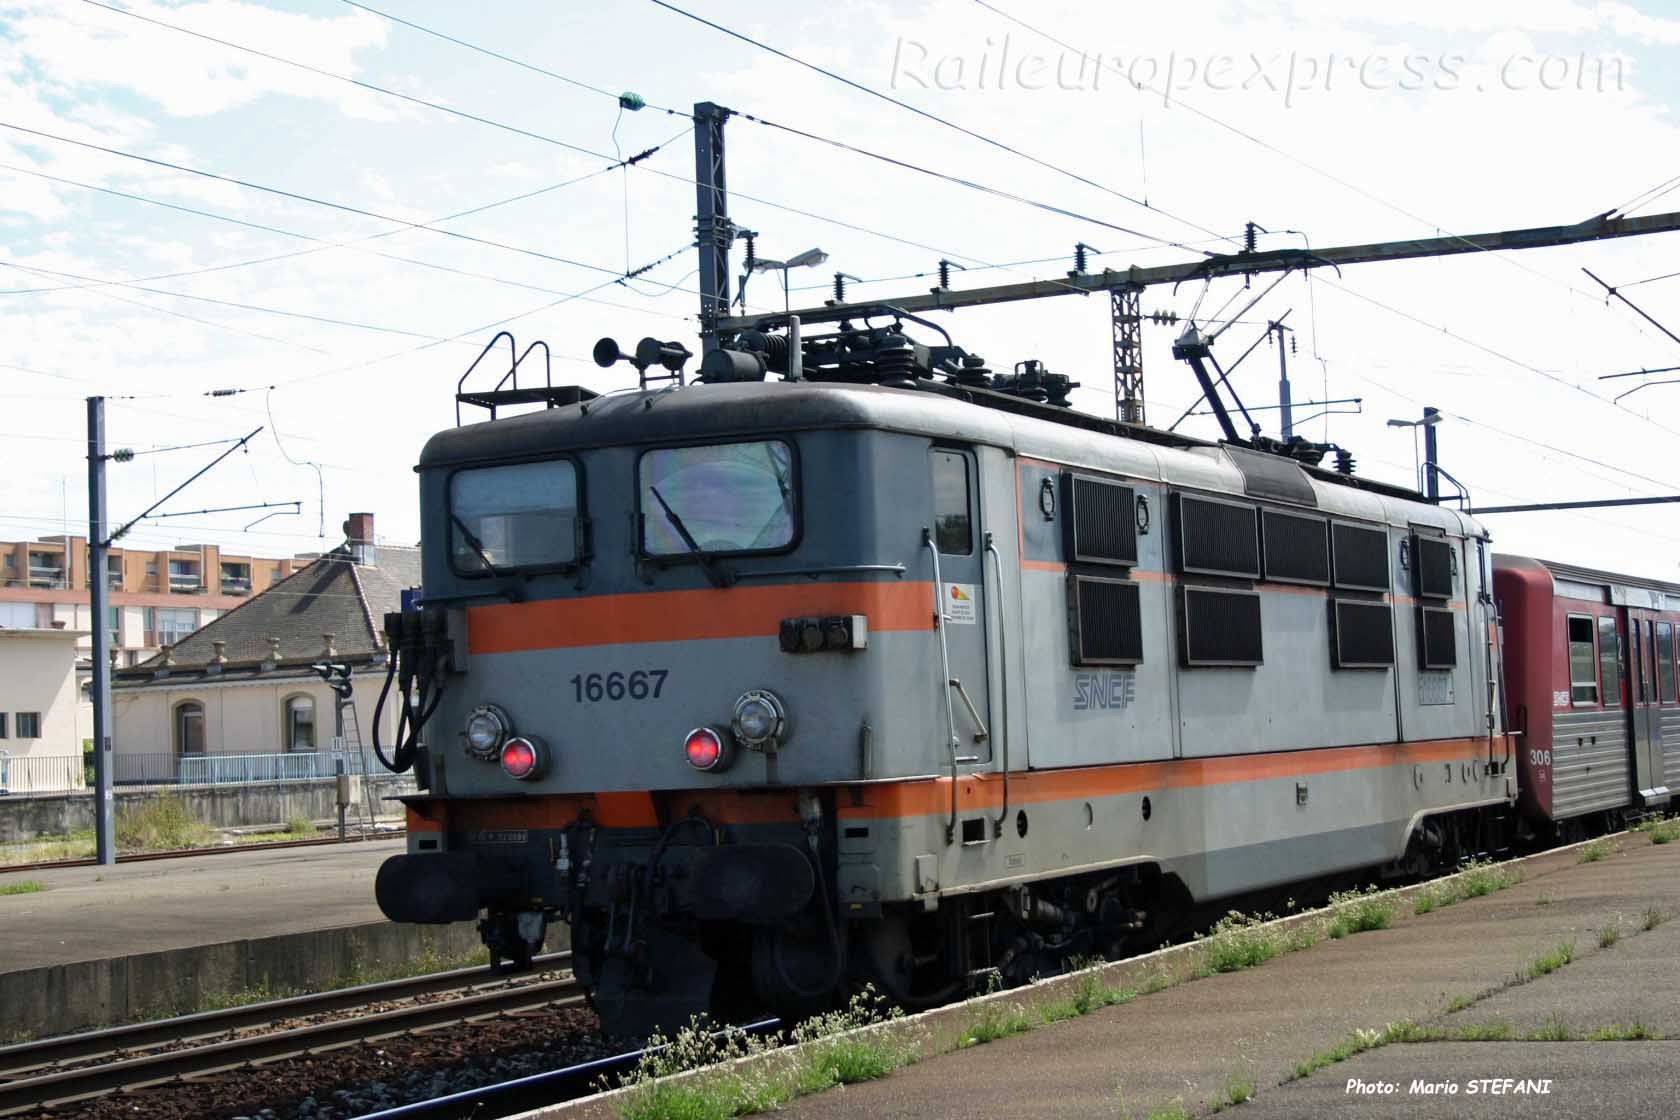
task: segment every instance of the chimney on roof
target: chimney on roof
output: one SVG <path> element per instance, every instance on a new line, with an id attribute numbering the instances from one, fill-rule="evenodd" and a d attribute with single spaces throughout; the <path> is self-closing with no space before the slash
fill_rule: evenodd
<path id="1" fill-rule="evenodd" d="M 213 652 L 213 656 L 211 660 L 211 664 L 217 671 L 228 662 L 225 652 L 226 640 L 212 640 Z"/>
<path id="2" fill-rule="evenodd" d="M 269 643 L 269 648 L 267 656 L 267 661 L 273 665 L 277 665 L 281 659 L 281 639 L 277 636 L 270 636 L 265 639 Z"/>
<path id="3" fill-rule="evenodd" d="M 160 653 L 161 655 L 160 666 L 174 666 L 174 647 L 170 644 L 166 644 L 162 646 Z"/>
<path id="4" fill-rule="evenodd" d="M 322 634 L 323 642 L 323 650 L 321 656 L 326 659 L 330 659 L 336 657 L 335 641 L 335 634 L 328 632 Z"/>
<path id="5" fill-rule="evenodd" d="M 354 564 L 371 567 L 376 565 L 376 555 L 374 539 L 374 515 L 370 513 L 351 513 L 342 527 Z"/>

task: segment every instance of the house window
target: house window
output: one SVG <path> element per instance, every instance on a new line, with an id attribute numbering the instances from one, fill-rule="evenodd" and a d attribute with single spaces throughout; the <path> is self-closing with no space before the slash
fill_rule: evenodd
<path id="1" fill-rule="evenodd" d="M 181 755 L 201 755 L 205 753 L 204 711 L 202 703 L 195 701 L 185 701 L 176 706 L 174 713 L 174 739 L 176 754 Z"/>
<path id="2" fill-rule="evenodd" d="M 1594 644 L 1594 619 L 1584 616 L 1569 616 L 1567 622 L 1567 641 L 1571 686 L 1571 701 L 1575 703 L 1597 704 L 1599 696 L 1597 678 L 1597 667 Z"/>
<path id="3" fill-rule="evenodd" d="M 286 751 L 314 751 L 316 747 L 315 724 L 315 702 L 310 696 L 294 696 L 285 701 L 284 720 L 284 746 Z"/>
<path id="4" fill-rule="evenodd" d="M 156 608 L 154 614 L 157 638 L 160 645 L 174 645 L 191 635 L 199 626 L 198 613 L 195 609 L 177 608 Z"/>
<path id="5" fill-rule="evenodd" d="M 15 719 L 16 729 L 16 738 L 21 739 L 37 739 L 41 737 L 41 717 L 39 712 L 18 712 Z"/>

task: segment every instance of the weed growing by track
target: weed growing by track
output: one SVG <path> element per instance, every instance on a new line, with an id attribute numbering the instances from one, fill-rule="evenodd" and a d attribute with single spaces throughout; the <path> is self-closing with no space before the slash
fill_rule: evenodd
<path id="1" fill-rule="evenodd" d="M 117 814 L 116 829 L 119 848 L 130 850 L 161 850 L 206 846 L 212 838 L 212 829 L 192 816 L 185 803 L 179 797 L 167 792 L 146 799 L 137 805 L 123 807 Z"/>
<path id="2" fill-rule="evenodd" d="M 1489 861 L 1470 861 L 1455 875 L 1423 885 L 1413 896 L 1413 913 L 1420 915 L 1469 899 L 1483 896 L 1501 891 L 1522 881 L 1520 872 Z"/>
<path id="3" fill-rule="evenodd" d="M 1534 980 L 1558 970 L 1573 961 L 1575 950 L 1575 941 L 1569 940 L 1558 944 L 1555 948 L 1531 961 L 1519 974 L 1522 979 Z"/>
<path id="4" fill-rule="evenodd" d="M 1608 838 L 1600 838 L 1585 845 L 1580 849 L 1577 859 L 1578 864 L 1582 864 L 1600 861 L 1618 850 L 1612 840 Z"/>
<path id="5" fill-rule="evenodd" d="M 840 1085 L 877 1079 L 918 1059 L 921 1053 L 920 1039 L 887 1032 L 858 1032 L 858 1028 L 891 1021 L 902 1015 L 878 996 L 866 991 L 855 997 L 847 1008 L 804 1021 L 789 1034 L 790 1048 L 776 1049 L 776 1041 L 747 1036 L 738 1030 L 714 1031 L 699 1018 L 669 1041 L 655 1035 L 638 1067 L 619 1081 L 628 1091 L 618 1111 L 625 1120 L 715 1120 L 772 1110 L 796 1098 Z M 763 1056 L 763 1061 L 735 1065 L 738 1059 Z"/>
<path id="6" fill-rule="evenodd" d="M 963 1030 L 957 1042 L 958 1048 L 966 1048 L 1023 1033 L 1037 1025 L 1037 1017 L 1022 1004 L 992 1000 L 983 1003 L 977 1008 L 970 1022 Z"/>
<path id="7" fill-rule="evenodd" d="M 1659 845 L 1670 843 L 1680 838 L 1680 817 L 1661 820 L 1652 820 L 1643 822 L 1637 826 L 1639 831 L 1647 835 L 1652 844 Z"/>
<path id="8" fill-rule="evenodd" d="M 1197 974 L 1202 976 L 1235 971 L 1255 966 L 1280 955 L 1287 950 L 1282 932 L 1268 924 L 1274 920 L 1271 914 L 1247 915 L 1233 910 L 1219 920 L 1204 939 L 1204 950 Z"/>
<path id="9" fill-rule="evenodd" d="M 1227 1077 L 1226 1083 L 1220 1093 L 1210 1103 L 1208 1112 L 1217 1113 L 1253 1099 L 1256 1090 L 1255 1081 L 1251 1071 L 1245 1071 L 1241 1073 L 1233 1073 Z"/>
<path id="10" fill-rule="evenodd" d="M 1362 891 L 1358 890 L 1334 893 L 1329 897 L 1333 916 L 1326 930 L 1327 935 L 1333 939 L 1339 939 L 1350 934 L 1389 928 L 1395 908 L 1395 900 L 1392 893 L 1372 886 Z"/>
<path id="11" fill-rule="evenodd" d="M 45 888 L 39 880 L 25 879 L 15 882 L 0 884 L 0 896 L 28 894 L 42 892 Z"/>
<path id="12" fill-rule="evenodd" d="M 1647 907 L 1643 914 L 1642 927 L 1643 931 L 1651 931 L 1663 922 L 1666 915 L 1654 904 Z"/>
<path id="13" fill-rule="evenodd" d="M 1606 949 L 1615 945 L 1619 937 L 1619 930 L 1614 926 L 1603 926 L 1597 932 L 1598 944 L 1601 949 Z"/>

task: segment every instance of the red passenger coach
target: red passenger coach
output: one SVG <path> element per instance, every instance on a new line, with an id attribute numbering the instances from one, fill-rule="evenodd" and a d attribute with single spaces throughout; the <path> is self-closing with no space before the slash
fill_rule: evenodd
<path id="1" fill-rule="evenodd" d="M 1680 585 L 1522 557 L 1497 555 L 1494 582 L 1503 625 L 1508 718 L 1513 729 L 1524 732 L 1519 771 L 1522 807 L 1527 817 L 1566 840 L 1620 820 L 1633 812 L 1665 808 L 1680 789 L 1680 701 L 1677 697 L 1677 638 L 1680 634 Z"/>

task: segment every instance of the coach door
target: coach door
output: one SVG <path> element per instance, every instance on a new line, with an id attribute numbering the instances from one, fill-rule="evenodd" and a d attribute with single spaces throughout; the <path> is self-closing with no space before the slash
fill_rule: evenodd
<path id="1" fill-rule="evenodd" d="M 1629 675 L 1629 707 L 1637 789 L 1642 805 L 1665 804 L 1670 796 L 1665 783 L 1662 749 L 1661 708 L 1657 667 L 1656 620 L 1646 612 L 1629 609 L 1627 615 L 1632 664 Z"/>
<path id="2" fill-rule="evenodd" d="M 990 761 L 992 732 L 988 722 L 989 699 L 986 639 L 989 627 L 985 539 L 981 518 L 976 457 L 966 450 L 933 446 L 928 455 L 934 508 L 929 542 L 937 553 L 938 585 L 935 590 L 940 603 L 952 727 L 957 740 L 957 762 L 963 766 Z M 939 719 L 943 724 L 945 696 L 940 697 Z"/>

